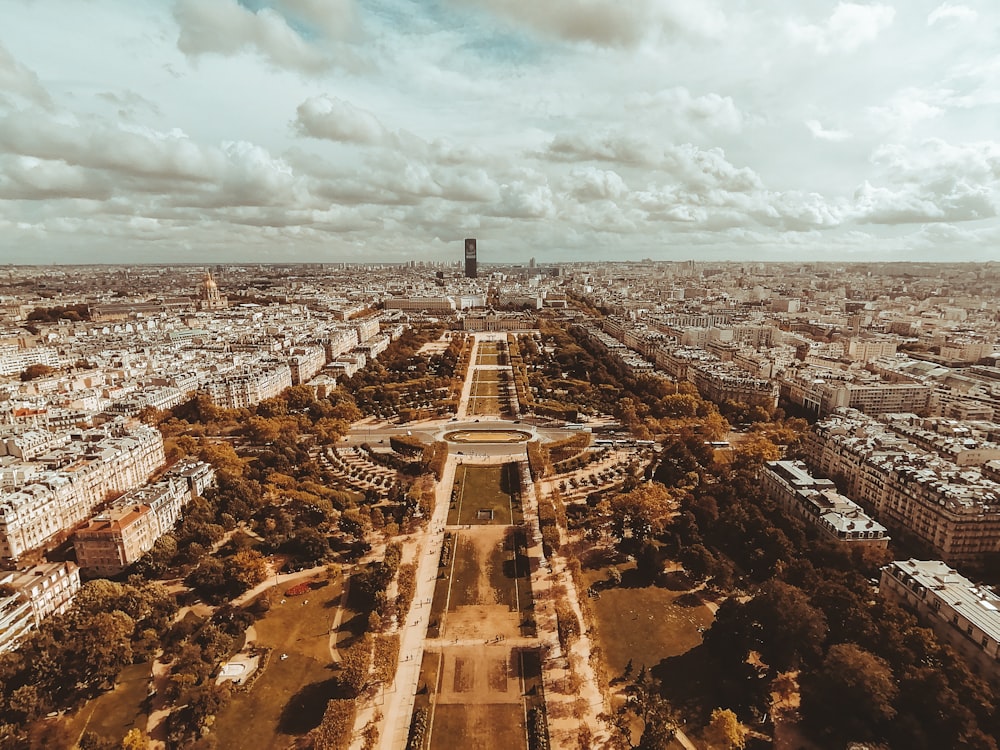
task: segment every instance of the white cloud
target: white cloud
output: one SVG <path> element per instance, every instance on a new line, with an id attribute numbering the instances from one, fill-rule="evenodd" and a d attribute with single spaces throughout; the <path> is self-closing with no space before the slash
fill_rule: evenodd
<path id="1" fill-rule="evenodd" d="M 949 2 L 945 2 L 933 10 L 927 17 L 927 25 L 932 26 L 936 24 L 948 25 L 962 23 L 971 23 L 979 19 L 979 14 L 973 9 L 965 5 L 955 4 Z"/>
<path id="2" fill-rule="evenodd" d="M 612 170 L 602 170 L 592 167 L 586 167 L 573 170 L 566 180 L 564 189 L 580 201 L 611 200 L 619 199 L 628 194 L 628 188 L 625 182 L 619 174 Z"/>
<path id="3" fill-rule="evenodd" d="M 625 107 L 641 115 L 653 114 L 661 125 L 669 124 L 672 130 L 677 133 L 702 135 L 710 132 L 737 133 L 743 129 L 745 117 L 731 97 L 712 93 L 695 97 L 686 87 L 677 86 L 650 93 L 643 92 L 626 98 Z"/>
<path id="4" fill-rule="evenodd" d="M 713 0 L 692 3 L 681 0 L 632 0 L 626 5 L 610 0 L 549 0 L 545 2 L 525 3 L 521 0 L 451 0 L 456 3 L 484 8 L 518 26 L 575 42 L 589 42 L 602 46 L 634 47 L 647 39 L 685 37 L 719 38 L 726 29 L 726 16 Z"/>
<path id="5" fill-rule="evenodd" d="M 873 152 L 872 162 L 880 172 L 882 185 L 874 185 L 866 179 L 855 193 L 859 221 L 890 224 L 920 222 L 963 222 L 995 217 L 1000 200 L 1000 143 L 984 142 L 965 144 L 951 144 L 939 139 L 929 139 L 915 146 L 891 144 L 881 146 Z"/>
<path id="6" fill-rule="evenodd" d="M 922 122 L 940 117 L 946 112 L 946 108 L 942 106 L 936 95 L 931 95 L 926 91 L 908 87 L 894 94 L 884 105 L 871 107 L 866 111 L 876 129 L 895 132 L 904 136 Z"/>
<path id="7" fill-rule="evenodd" d="M 953 144 L 940 139 L 928 139 L 916 145 L 886 144 L 879 147 L 872 153 L 872 163 L 879 167 L 882 173 L 896 182 L 935 182 L 948 178 L 966 179 L 973 182 L 1000 187 L 1000 142 L 988 141 L 959 144 Z"/>
<path id="8" fill-rule="evenodd" d="M 5 92 L 19 97 L 40 106 L 51 107 L 52 103 L 50 95 L 41 83 L 36 73 L 17 61 L 0 40 L 0 103 L 2 103 Z"/>
<path id="9" fill-rule="evenodd" d="M 878 3 L 869 5 L 846 2 L 839 2 L 830 17 L 823 24 L 812 24 L 793 21 L 788 24 L 788 30 L 793 40 L 801 44 L 811 46 L 820 54 L 843 53 L 853 52 L 863 45 L 874 41 L 884 29 L 891 25 L 895 16 L 895 10 L 891 6 Z"/>
<path id="10" fill-rule="evenodd" d="M 48 160 L 19 156 L 0 157 L 0 198 L 11 200 L 34 200 L 80 198 L 94 200 L 108 200 L 112 195 L 112 184 L 106 175 L 93 173 L 87 170 L 71 166 L 60 160 Z"/>
<path id="11" fill-rule="evenodd" d="M 293 29 L 279 12 L 270 8 L 263 8 L 255 12 L 241 5 L 235 0 L 178 0 L 174 8 L 174 16 L 180 29 L 178 48 L 187 55 L 195 58 L 207 54 L 230 56 L 250 51 L 258 53 L 277 67 L 298 69 L 307 72 L 316 73 L 333 66 L 333 61 L 326 53 L 309 42 Z"/>
<path id="12" fill-rule="evenodd" d="M 909 186 L 898 189 L 873 186 L 866 180 L 854 195 L 857 206 L 857 220 L 867 223 L 880 224 L 896 224 L 965 221 L 996 217 L 996 206 L 987 189 L 961 181 L 952 182 L 946 193 L 920 186 Z"/>
<path id="13" fill-rule="evenodd" d="M 292 127 L 301 135 L 340 142 L 350 142 L 371 145 L 387 145 L 395 140 L 394 136 L 386 129 L 374 114 L 356 107 L 349 102 L 330 96 L 323 95 L 309 98 L 297 108 L 297 115 Z"/>
<path id="14" fill-rule="evenodd" d="M 846 130 L 828 129 L 824 128 L 818 120 L 810 119 L 805 122 L 806 126 L 815 139 L 837 142 L 848 140 L 852 137 L 852 133 Z"/>

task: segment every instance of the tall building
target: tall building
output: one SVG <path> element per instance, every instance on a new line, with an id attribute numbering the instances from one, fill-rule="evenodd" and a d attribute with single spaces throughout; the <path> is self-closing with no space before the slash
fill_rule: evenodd
<path id="1" fill-rule="evenodd" d="M 469 238 L 465 240 L 465 277 L 470 278 L 477 278 L 477 242 L 475 238 Z"/>

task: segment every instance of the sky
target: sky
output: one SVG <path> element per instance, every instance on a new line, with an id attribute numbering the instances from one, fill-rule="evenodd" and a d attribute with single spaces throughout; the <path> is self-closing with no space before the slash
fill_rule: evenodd
<path id="1" fill-rule="evenodd" d="M 995 0 L 862 2 L 695 0 L 5 0 L 0 35 L 0 263 L 250 262 L 386 262 L 461 260 L 463 237 L 478 237 L 480 262 L 567 262 L 583 260 L 1000 261 L 1000 5 Z"/>

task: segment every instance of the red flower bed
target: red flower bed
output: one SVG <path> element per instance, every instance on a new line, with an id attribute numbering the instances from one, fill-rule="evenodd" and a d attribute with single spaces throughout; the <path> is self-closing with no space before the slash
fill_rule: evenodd
<path id="1" fill-rule="evenodd" d="M 285 592 L 286 596 L 299 596 L 308 593 L 311 589 L 311 584 L 308 582 L 303 582 L 290 588 Z"/>

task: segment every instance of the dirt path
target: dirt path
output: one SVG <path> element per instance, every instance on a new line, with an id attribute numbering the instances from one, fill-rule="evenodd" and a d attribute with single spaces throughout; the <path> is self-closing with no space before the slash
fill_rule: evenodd
<path id="1" fill-rule="evenodd" d="M 533 587 L 536 592 L 536 601 L 545 601 L 544 616 L 552 621 L 551 631 L 555 630 L 554 598 L 558 595 L 553 589 L 562 589 L 566 593 L 559 597 L 569 605 L 580 626 L 580 635 L 571 645 L 568 653 L 562 653 L 558 640 L 550 641 L 550 658 L 543 663 L 548 711 L 550 742 L 552 747 L 574 750 L 578 747 L 578 737 L 583 725 L 588 728 L 597 747 L 607 745 L 610 735 L 607 727 L 599 716 L 611 709 L 591 663 L 592 642 L 579 604 L 579 593 L 563 556 L 554 555 L 533 574 Z M 533 484 L 523 498 L 526 511 L 530 506 L 536 515 L 538 499 Z M 536 616 L 542 629 L 541 617 L 536 604 Z M 559 528 L 561 537 L 565 531 Z"/>
<path id="2" fill-rule="evenodd" d="M 426 639 L 429 612 L 437 576 L 438 561 L 449 507 L 450 493 L 457 464 L 454 458 L 449 458 L 436 489 L 435 510 L 426 527 L 404 543 L 403 560 L 410 559 L 417 563 L 415 591 L 410 611 L 402 614 L 397 631 L 400 635 L 399 660 L 395 677 L 382 696 L 380 706 L 364 705 L 358 712 L 355 725 L 356 730 L 362 729 L 373 721 L 378 726 L 380 739 L 378 746 L 381 750 L 392 750 L 405 747 Z M 351 746 L 352 750 L 360 750 L 364 741 L 358 734 L 356 739 Z M 376 721 L 379 712 L 382 718 Z"/>

